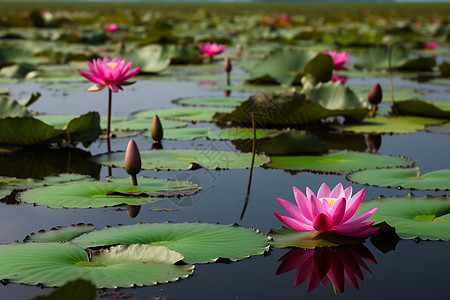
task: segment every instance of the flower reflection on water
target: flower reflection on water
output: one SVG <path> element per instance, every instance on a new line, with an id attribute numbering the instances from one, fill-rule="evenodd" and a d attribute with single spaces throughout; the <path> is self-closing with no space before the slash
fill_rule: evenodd
<path id="1" fill-rule="evenodd" d="M 309 249 L 304 249 L 300 248 L 292 249 L 280 259 L 281 263 L 276 272 L 279 275 L 297 269 L 294 281 L 294 288 L 308 280 L 307 291 L 310 292 L 320 284 L 324 287 L 330 280 L 336 292 L 344 293 L 345 280 L 349 281 L 354 288 L 359 290 L 358 277 L 362 282 L 364 279 L 361 267 L 365 269 L 370 273 L 371 272 L 365 261 L 371 262 L 377 264 L 376 260 L 370 250 L 361 244 L 349 247 L 340 247 Z"/>

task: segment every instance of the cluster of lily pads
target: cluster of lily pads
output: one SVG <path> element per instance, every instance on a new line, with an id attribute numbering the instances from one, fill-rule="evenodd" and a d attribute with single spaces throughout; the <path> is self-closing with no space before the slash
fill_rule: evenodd
<path id="1" fill-rule="evenodd" d="M 225 91 L 224 97 L 199 97 L 173 99 L 174 108 L 136 111 L 129 116 L 109 117 L 90 112 L 80 116 L 36 114 L 27 108 L 39 98 L 39 93 L 18 101 L 10 99 L 7 90 L 0 99 L 0 151 L 8 154 L 8 161 L 17 152 L 33 146 L 72 147 L 80 142 L 86 146 L 101 137 L 102 129 L 111 128 L 112 137 L 127 137 L 137 134 L 154 138 L 149 125 L 160 118 L 164 139 L 183 140 L 205 139 L 230 141 L 241 152 L 188 149 L 162 149 L 141 151 L 142 168 L 159 170 L 236 169 L 255 167 L 283 169 L 294 174 L 302 171 L 345 175 L 349 181 L 374 186 L 427 190 L 449 190 L 450 171 L 443 168 L 423 175 L 411 159 L 364 152 L 377 152 L 381 134 L 411 133 L 423 130 L 449 134 L 450 102 L 446 100 L 420 100 L 427 92 L 404 87 L 383 88 L 384 94 L 375 116 L 370 116 L 367 96 L 371 86 L 347 86 L 345 78 L 398 75 L 409 77 L 420 76 L 441 82 L 448 76 L 448 62 L 437 63 L 429 54 L 437 54 L 439 49 L 426 44 L 429 37 L 444 42 L 448 24 L 439 22 L 419 27 L 408 24 L 379 27 L 369 22 L 358 30 L 346 27 L 336 34 L 331 24 L 320 24 L 300 16 L 272 15 L 250 20 L 235 18 L 226 32 L 209 17 L 199 22 L 201 29 L 193 30 L 192 20 L 166 19 L 144 13 L 135 16 L 133 24 L 94 24 L 94 31 L 80 20 L 80 29 L 68 26 L 70 19 L 58 17 L 47 11 L 30 13 L 34 28 L 17 32 L 0 32 L 0 36 L 5 42 L 0 48 L 0 82 L 7 83 L 19 80 L 58 81 L 60 85 L 48 84 L 49 89 L 81 89 L 87 86 L 75 69 L 83 67 L 81 60 L 95 61 L 90 67 L 93 75 L 81 70 L 82 75 L 96 84 L 96 90 L 106 87 L 117 93 L 127 83 L 127 72 L 133 62 L 135 79 L 205 81 L 208 89 Z M 80 277 L 90 280 L 98 287 L 124 287 L 150 285 L 186 278 L 194 272 L 194 264 L 206 263 L 224 259 L 233 261 L 267 252 L 270 246 L 299 248 L 283 256 L 279 274 L 299 266 L 291 262 L 301 257 L 310 262 L 326 257 L 339 259 L 354 251 L 369 262 L 375 259 L 364 251 L 330 247 L 362 243 L 361 237 L 350 237 L 323 230 L 273 229 L 265 235 L 257 230 L 231 225 L 192 223 L 166 223 L 119 226 L 97 230 L 91 225 L 81 224 L 30 235 L 23 241 L 0 246 L 0 274 L 11 282 L 58 286 Z M 193 183 L 141 177 L 138 185 L 129 185 L 129 178 L 111 178 L 102 182 L 88 176 L 63 174 L 34 180 L 6 176 L 0 178 L 0 198 L 14 197 L 18 201 L 55 208 L 91 208 L 111 206 L 136 206 L 155 202 L 164 197 L 187 196 L 200 191 L 201 187 Z M 450 240 L 450 202 L 448 196 L 418 198 L 411 195 L 365 201 L 360 204 L 356 214 L 377 206 L 379 211 L 370 215 L 368 221 L 405 239 Z M 116 167 L 126 167 L 125 151 L 106 152 L 89 158 L 89 162 Z M 323 278 L 328 269 L 320 271 L 322 277 L 309 280 L 324 284 L 330 279 L 340 292 L 344 285 L 331 275 Z M 217 56 L 226 49 L 225 44 L 237 47 L 225 59 L 225 66 L 216 67 Z M 415 33 L 419 43 L 386 43 L 394 37 L 401 42 L 407 38 L 403 31 Z M 329 48 L 348 51 L 355 62 L 337 62 L 338 53 Z M 99 71 L 100 66 L 117 71 L 119 75 Z M 245 96 L 229 96 L 233 91 L 253 93 Z M 353 286 L 357 285 L 356 275 L 349 275 Z M 322 41 L 321 47 L 311 46 L 311 41 Z M 311 263 L 305 263 L 301 269 L 313 268 Z M 232 72 L 230 61 L 241 73 Z M 254 24 L 256 30 L 244 30 Z M 298 277 L 297 284 L 307 279 Z M 327 265 L 333 273 L 332 262 Z M 280 46 L 280 41 L 291 45 Z M 107 56 L 116 58 L 99 60 Z"/>

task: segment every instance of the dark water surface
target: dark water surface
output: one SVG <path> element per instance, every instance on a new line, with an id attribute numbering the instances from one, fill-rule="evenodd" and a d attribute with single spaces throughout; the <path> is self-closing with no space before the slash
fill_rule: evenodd
<path id="1" fill-rule="evenodd" d="M 248 170 L 208 171 L 204 170 L 168 172 L 164 171 L 144 170 L 139 175 L 191 181 L 202 185 L 202 191 L 195 195 L 178 199 L 163 199 L 156 203 L 143 206 L 138 217 L 130 219 L 125 211 L 118 211 L 114 208 L 88 209 L 63 209 L 59 210 L 27 204 L 0 204 L 0 243 L 11 243 L 41 229 L 48 230 L 56 226 L 65 226 L 76 223 L 92 223 L 99 229 L 109 225 L 145 223 L 152 222 L 202 222 L 226 224 L 237 223 L 242 226 L 257 228 L 266 233 L 272 228 L 279 228 L 282 224 L 273 216 L 273 211 L 282 211 L 275 199 L 276 196 L 293 201 L 292 186 L 296 186 L 304 192 L 308 185 L 315 192 L 324 181 L 331 187 L 340 182 L 346 187 L 350 185 L 343 175 L 327 175 L 302 172 L 293 175 L 282 170 L 257 168 L 253 171 L 253 179 L 248 205 L 243 213 L 247 189 Z M 152 299 L 157 296 L 175 299 L 324 299 L 336 297 L 330 282 L 324 287 L 320 286 L 308 293 L 306 283 L 293 289 L 295 271 L 276 275 L 280 259 L 290 249 L 273 249 L 265 256 L 256 256 L 229 264 L 223 263 L 197 265 L 194 274 L 187 279 L 173 283 L 133 289 L 120 289 L 121 293 L 140 299 Z M 366 262 L 372 273 L 363 269 L 364 281 L 359 280 L 360 290 L 356 290 L 348 281 L 345 285 L 344 299 L 447 299 L 450 280 L 450 242 L 428 242 L 401 241 L 385 255 L 367 240 L 365 244 L 376 259 L 377 263 Z M 136 110 L 169 107 L 173 106 L 170 101 L 179 97 L 220 96 L 222 92 L 212 92 L 194 82 L 171 81 L 171 82 L 138 80 L 137 84 L 113 95 L 113 114 L 125 116 Z M 423 173 L 450 167 L 449 151 L 450 141 L 448 135 L 420 132 L 412 134 L 383 135 L 378 154 L 403 155 L 412 159 Z M 30 108 L 36 111 L 52 114 L 80 114 L 94 110 L 105 115 L 107 92 L 91 93 L 83 91 L 54 91 L 45 89 L 43 83 L 20 83 L 11 85 L 0 85 L 0 89 L 9 88 L 13 99 L 27 96 L 31 92 L 39 91 L 43 94 L 40 100 Z M 0 299 L 26 299 L 41 294 L 47 294 L 54 289 L 12 284 L 0 287 Z M 164 149 L 183 148 L 216 149 L 233 150 L 234 146 L 229 142 L 213 141 L 198 139 L 193 141 L 163 141 Z M 390 189 L 353 184 L 354 192 L 366 187 L 365 201 L 381 196 L 402 196 L 408 194 L 408 190 Z M 448 99 L 446 87 L 418 83 L 395 78 L 395 84 L 413 86 L 431 90 L 428 96 L 437 99 Z M 85 150 L 93 155 L 106 152 L 106 143 L 98 140 Z M 134 138 L 141 151 L 149 149 L 153 140 L 139 136 Z M 112 150 L 125 150 L 129 138 L 112 140 Z M 348 85 L 373 85 L 376 79 L 350 79 Z M 449 193 L 430 191 L 414 191 L 414 195 L 421 197 L 426 195 L 439 196 Z M 159 207 L 180 209 L 173 212 L 152 212 L 147 209 Z M 114 177 L 129 177 L 123 169 L 115 168 L 111 171 Z M 102 181 L 107 175 L 107 168 L 103 167 L 98 175 Z M 233 92 L 232 96 L 249 95 Z M 376 80 L 385 84 L 386 78 Z"/>

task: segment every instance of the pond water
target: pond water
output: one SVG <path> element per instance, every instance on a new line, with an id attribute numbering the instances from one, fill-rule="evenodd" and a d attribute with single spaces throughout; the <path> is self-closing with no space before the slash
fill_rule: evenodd
<path id="1" fill-rule="evenodd" d="M 155 222 L 201 222 L 227 224 L 235 223 L 248 228 L 256 228 L 266 233 L 272 228 L 278 228 L 282 225 L 272 213 L 283 211 L 276 200 L 275 196 L 293 201 L 292 185 L 304 191 L 307 186 L 315 192 L 324 181 L 331 187 L 340 182 L 346 187 L 350 185 L 343 175 L 328 175 L 303 172 L 294 174 L 276 169 L 255 168 L 251 188 L 247 204 L 246 199 L 249 170 L 233 170 L 209 171 L 202 169 L 191 171 L 165 171 L 143 170 L 139 175 L 152 177 L 191 181 L 202 186 L 202 190 L 195 195 L 179 198 L 166 198 L 156 203 L 143 206 L 137 217 L 131 219 L 125 211 L 114 208 L 86 209 L 53 209 L 21 203 L 8 204 L 0 202 L 0 244 L 11 243 L 41 229 L 48 230 L 56 226 L 65 226 L 78 223 L 92 223 L 99 229 L 110 226 Z M 134 289 L 119 289 L 119 296 L 128 296 L 137 299 L 152 299 L 157 296 L 169 299 L 318 299 L 327 299 L 335 296 L 331 282 L 308 293 L 306 282 L 294 288 L 295 270 L 278 275 L 279 260 L 291 250 L 273 248 L 267 255 L 257 256 L 231 263 L 217 263 L 197 265 L 194 275 L 178 282 Z M 368 239 L 364 244 L 376 259 L 376 263 L 366 262 L 372 273 L 363 270 L 364 281 L 359 280 L 359 292 L 347 280 L 343 297 L 347 299 L 396 299 L 400 297 L 410 299 L 443 299 L 448 292 L 448 280 L 450 273 L 450 243 L 423 241 L 418 243 L 409 240 L 393 241 L 389 252 L 383 253 Z M 222 96 L 223 91 L 212 91 L 194 81 L 141 80 L 137 77 L 138 82 L 113 96 L 113 114 L 123 116 L 142 109 L 155 109 L 175 106 L 170 101 L 181 97 Z M 403 155 L 413 160 L 423 173 L 450 167 L 449 151 L 450 141 L 447 135 L 423 132 L 408 134 L 383 135 L 378 154 Z M 90 111 L 99 111 L 102 116 L 106 114 L 106 92 L 90 93 L 83 91 L 64 91 L 47 89 L 45 83 L 27 82 L 0 86 L 9 89 L 13 100 L 37 91 L 42 93 L 41 99 L 31 106 L 31 110 L 51 114 L 81 114 Z M 0 286 L 1 299 L 27 299 L 37 295 L 50 293 L 54 289 L 14 284 Z M 163 141 L 164 149 L 187 148 L 235 150 L 235 146 L 231 142 L 197 139 L 193 141 Z M 393 84 L 430 90 L 426 98 L 447 99 L 447 87 L 411 81 L 395 76 Z M 366 187 L 365 201 L 381 196 L 403 196 L 411 191 L 352 184 L 354 192 Z M 94 155 L 106 152 L 105 140 L 98 140 L 87 148 L 77 147 Z M 387 84 L 387 78 L 367 79 L 349 78 L 348 85 L 372 85 L 376 82 Z M 151 139 L 139 135 L 133 138 L 141 150 L 149 149 L 152 143 Z M 112 139 L 112 151 L 124 150 L 130 138 Z M 446 191 L 413 191 L 417 197 L 447 195 Z M 129 177 L 122 168 L 112 168 L 113 177 Z M 108 174 L 108 167 L 102 167 L 96 175 L 103 181 Z M 179 211 L 154 212 L 150 208 L 175 208 Z M 20 176 L 22 170 L 10 170 L 11 174 L 0 175 Z M 249 96 L 249 93 L 232 92 L 232 96 Z M 63 159 L 59 163 L 64 171 L 67 162 Z M 64 149 L 61 155 L 70 154 Z M 114 298 L 112 294 L 104 298 Z"/>

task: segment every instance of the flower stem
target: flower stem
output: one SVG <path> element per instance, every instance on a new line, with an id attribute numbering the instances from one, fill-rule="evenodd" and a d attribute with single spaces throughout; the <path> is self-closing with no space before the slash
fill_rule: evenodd
<path id="1" fill-rule="evenodd" d="M 256 129 L 254 119 L 254 114 L 255 113 L 251 112 L 251 117 L 253 133 L 252 153 L 251 164 L 248 183 L 247 192 L 243 209 L 240 218 L 242 220 L 246 210 L 246 208 L 248 204 L 250 193 L 252 178 L 255 157 L 256 147 Z"/>
<path id="2" fill-rule="evenodd" d="M 390 91 L 392 103 L 392 112 L 394 115 L 398 115 L 398 113 L 395 102 L 394 97 L 393 83 L 392 76 L 391 60 L 392 52 L 392 45 L 390 45 L 388 49 L 388 65 L 389 81 Z"/>
<path id="3" fill-rule="evenodd" d="M 108 105 L 107 124 L 107 130 L 106 134 L 107 140 L 107 151 L 108 153 L 111 152 L 110 133 L 111 112 L 112 100 L 112 93 L 111 89 L 108 89 Z"/>
<path id="4" fill-rule="evenodd" d="M 137 178 L 136 175 L 131 175 L 132 183 L 133 186 L 138 186 Z"/>

